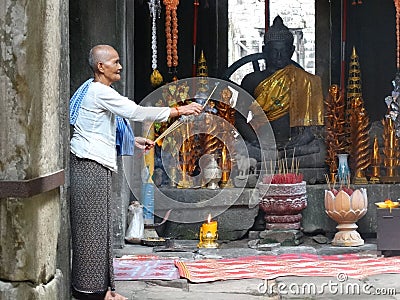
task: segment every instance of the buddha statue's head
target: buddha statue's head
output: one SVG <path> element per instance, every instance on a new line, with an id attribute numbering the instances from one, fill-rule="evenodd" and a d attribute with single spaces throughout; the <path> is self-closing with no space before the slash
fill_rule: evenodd
<path id="1" fill-rule="evenodd" d="M 267 31 L 264 37 L 264 45 L 263 52 L 265 53 L 267 62 L 267 70 L 272 73 L 278 70 L 283 68 L 291 63 L 291 58 L 295 49 L 294 44 L 293 46 L 294 39 L 293 35 L 287 27 L 283 23 L 282 18 L 278 15 L 274 20 L 272 25 Z"/>

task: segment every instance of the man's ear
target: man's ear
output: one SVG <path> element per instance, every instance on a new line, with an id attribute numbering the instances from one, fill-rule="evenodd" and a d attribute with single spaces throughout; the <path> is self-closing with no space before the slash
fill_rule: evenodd
<path id="1" fill-rule="evenodd" d="M 104 73 L 104 69 L 103 64 L 102 62 L 98 62 L 97 64 L 97 68 L 98 72 L 103 73 Z"/>

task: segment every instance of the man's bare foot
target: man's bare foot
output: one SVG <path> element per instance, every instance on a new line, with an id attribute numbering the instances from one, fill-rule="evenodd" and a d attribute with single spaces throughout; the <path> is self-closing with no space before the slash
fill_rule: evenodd
<path id="1" fill-rule="evenodd" d="M 129 299 L 113 291 L 108 290 L 106 294 L 104 300 L 127 300 Z"/>

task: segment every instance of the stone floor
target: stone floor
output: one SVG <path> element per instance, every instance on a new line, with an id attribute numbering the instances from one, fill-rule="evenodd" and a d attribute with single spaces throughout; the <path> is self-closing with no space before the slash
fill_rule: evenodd
<path id="1" fill-rule="evenodd" d="M 347 279 L 346 283 L 348 287 L 358 287 L 345 291 L 335 290 L 339 279 L 332 277 L 300 277 L 288 276 L 280 277 L 274 280 L 264 281 L 260 279 L 252 279 L 217 281 L 208 283 L 192 283 L 185 279 L 181 279 L 169 281 L 158 280 L 148 281 L 116 281 L 116 290 L 130 300 L 137 299 L 170 300 L 191 299 L 214 299 L 218 300 L 231 299 L 244 299 L 248 300 L 257 299 L 354 299 L 400 299 L 400 274 L 385 274 L 368 277 L 362 280 Z M 115 256 L 129 255 L 152 254 L 163 256 L 196 259 L 209 258 L 213 259 L 238 257 L 263 254 L 276 255 L 286 253 L 310 253 L 326 255 L 349 253 L 358 253 L 368 255 L 383 255 L 377 249 L 375 239 L 366 240 L 365 245 L 357 247 L 335 247 L 331 245 L 329 239 L 315 237 L 304 237 L 303 243 L 298 246 L 283 247 L 273 243 L 267 247 L 255 249 L 248 246 L 255 244 L 254 240 L 244 239 L 238 241 L 220 242 L 220 249 L 200 249 L 196 247 L 198 241 L 190 240 L 174 240 L 173 245 L 187 250 L 181 252 L 167 251 L 157 252 L 160 248 L 131 244 L 127 244 L 121 249 L 115 249 Z M 302 292 L 293 292 L 288 287 L 302 287 L 312 285 L 318 288 L 315 293 L 308 290 Z M 384 255 L 393 255 L 398 253 L 385 252 Z M 328 283 L 333 283 L 333 288 L 327 287 Z M 326 288 L 321 292 L 323 286 Z M 359 287 L 360 292 L 356 293 Z"/>

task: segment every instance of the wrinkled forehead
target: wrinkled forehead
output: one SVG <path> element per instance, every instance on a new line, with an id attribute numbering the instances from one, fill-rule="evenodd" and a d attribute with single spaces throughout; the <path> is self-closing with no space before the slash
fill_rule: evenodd
<path id="1" fill-rule="evenodd" d="M 104 62 L 110 60 L 115 59 L 119 59 L 119 57 L 118 53 L 113 47 L 109 46 L 98 47 L 100 48 L 96 49 L 97 51 L 98 61 Z"/>

